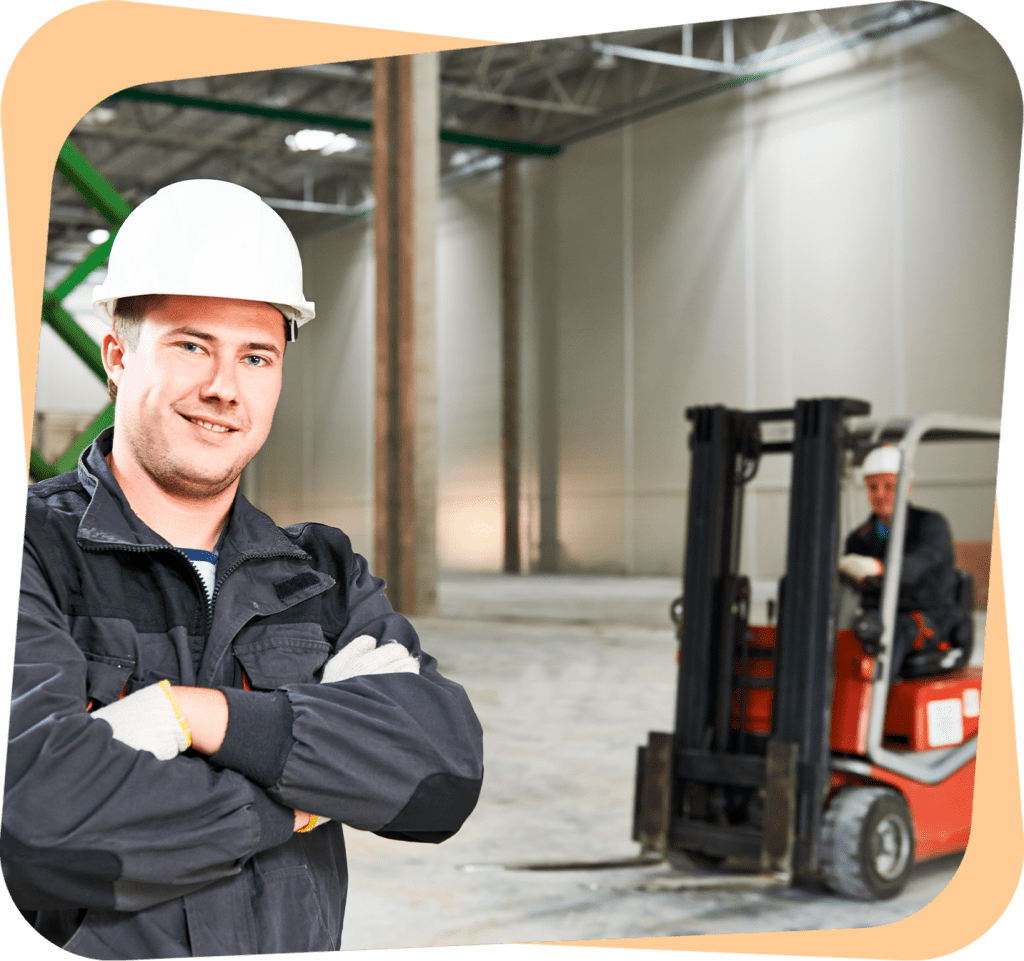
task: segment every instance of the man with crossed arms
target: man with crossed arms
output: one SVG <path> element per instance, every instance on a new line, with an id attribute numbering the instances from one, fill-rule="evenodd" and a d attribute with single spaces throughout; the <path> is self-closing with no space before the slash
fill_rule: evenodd
<path id="1" fill-rule="evenodd" d="M 378 580 L 341 531 L 312 522 L 281 529 L 237 492 L 240 472 L 266 440 L 280 390 L 285 345 L 314 314 L 303 294 L 298 248 L 283 221 L 252 192 L 221 181 L 186 181 L 164 188 L 132 212 L 115 239 L 105 283 L 95 289 L 94 309 L 113 323 L 101 346 L 116 420 L 83 454 L 77 469 L 29 488 L 0 858 L 11 895 L 28 921 L 48 940 L 86 958 L 143 958 L 328 950 L 339 948 L 347 884 L 342 824 L 400 840 L 439 842 L 455 833 L 476 804 L 482 776 L 481 729 L 462 687 L 442 677 L 409 623 L 391 609 Z"/>

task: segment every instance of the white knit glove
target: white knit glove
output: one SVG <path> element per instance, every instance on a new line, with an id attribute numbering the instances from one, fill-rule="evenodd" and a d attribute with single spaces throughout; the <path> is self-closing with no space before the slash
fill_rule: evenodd
<path id="1" fill-rule="evenodd" d="M 363 635 L 354 639 L 326 662 L 321 683 L 329 683 L 347 679 L 356 676 L 405 672 L 418 674 L 420 670 L 419 661 L 398 641 L 392 640 L 378 647 L 376 639 L 368 635 Z"/>
<path id="2" fill-rule="evenodd" d="M 147 687 L 90 713 L 93 718 L 103 720 L 111 726 L 114 738 L 135 749 L 149 751 L 162 761 L 172 759 L 191 745 L 190 731 L 167 679 Z"/>
<path id="3" fill-rule="evenodd" d="M 839 563 L 839 570 L 854 580 L 859 582 L 868 577 L 881 576 L 884 571 L 884 566 L 878 559 L 869 556 L 854 554 L 847 554 L 842 557 Z"/>

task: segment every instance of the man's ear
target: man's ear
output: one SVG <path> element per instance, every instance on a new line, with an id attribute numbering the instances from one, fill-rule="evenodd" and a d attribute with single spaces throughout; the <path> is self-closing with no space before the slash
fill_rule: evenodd
<path id="1" fill-rule="evenodd" d="M 127 351 L 120 337 L 114 331 L 109 331 L 104 336 L 101 346 L 102 362 L 108 377 L 116 386 L 120 386 L 120 381 L 123 374 L 125 355 Z"/>

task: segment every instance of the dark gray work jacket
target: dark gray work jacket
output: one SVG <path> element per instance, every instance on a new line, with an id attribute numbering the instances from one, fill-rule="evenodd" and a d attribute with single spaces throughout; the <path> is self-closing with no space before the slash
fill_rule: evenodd
<path id="1" fill-rule="evenodd" d="M 238 495 L 223 544 L 212 604 L 187 557 L 148 528 L 131 510 L 104 460 L 112 439 L 108 430 L 83 454 L 77 470 L 32 486 L 29 493 L 0 854 L 6 881 L 18 908 L 41 933 L 73 953 L 95 958 L 144 958 L 328 950 L 340 947 L 347 881 L 342 824 L 410 841 L 440 842 L 457 831 L 476 803 L 482 776 L 481 729 L 463 688 L 440 675 L 408 622 L 392 610 L 376 579 L 341 531 L 313 523 L 282 529 Z M 224 745 L 211 759 L 188 751 L 167 762 L 114 740 L 111 727 L 87 711 L 163 679 L 182 685 L 222 688 L 231 713 Z M 399 642 L 420 660 L 421 672 L 362 676 L 321 686 L 322 665 L 341 647 L 362 634 Z M 293 834 L 295 808 L 333 819 L 307 833 Z"/>
<path id="2" fill-rule="evenodd" d="M 949 525 L 942 514 L 908 505 L 907 509 L 899 591 L 899 611 L 921 610 L 942 618 L 955 606 L 956 588 L 955 557 Z M 873 514 L 847 537 L 844 552 L 874 557 L 885 563 L 888 541 L 878 535 L 876 527 L 877 518 Z M 881 579 L 871 578 L 861 590 L 865 606 L 877 609 L 880 605 Z"/>

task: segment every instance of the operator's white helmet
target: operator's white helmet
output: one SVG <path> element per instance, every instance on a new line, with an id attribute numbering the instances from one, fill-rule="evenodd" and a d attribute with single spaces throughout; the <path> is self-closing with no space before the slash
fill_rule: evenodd
<path id="1" fill-rule="evenodd" d="M 295 329 L 315 317 L 314 306 L 302 294 L 302 266 L 296 242 L 283 219 L 254 192 L 235 184 L 219 180 L 198 179 L 183 181 L 164 187 L 133 210 L 118 231 L 111 250 L 106 281 L 93 289 L 93 310 L 104 322 L 112 323 L 114 306 L 118 298 L 150 294 L 191 295 L 264 301 L 278 308 Z"/>
<path id="2" fill-rule="evenodd" d="M 899 474 L 901 463 L 901 454 L 897 447 L 887 444 L 874 448 L 865 459 L 862 470 L 862 475 L 866 478 L 873 475 L 890 473 Z"/>

